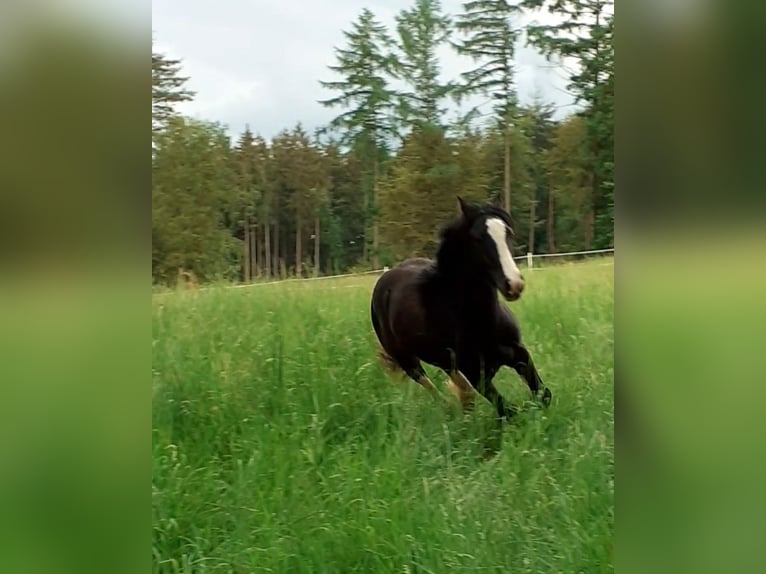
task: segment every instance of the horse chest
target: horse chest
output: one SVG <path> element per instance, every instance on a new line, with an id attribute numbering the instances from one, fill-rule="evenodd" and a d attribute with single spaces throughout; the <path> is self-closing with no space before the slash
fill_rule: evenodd
<path id="1" fill-rule="evenodd" d="M 495 343 L 495 318 L 490 314 L 462 313 L 455 312 L 443 314 L 431 327 L 431 339 L 439 342 L 439 346 L 447 348 L 459 349 L 463 352 L 470 352 L 483 353 L 491 349 Z"/>

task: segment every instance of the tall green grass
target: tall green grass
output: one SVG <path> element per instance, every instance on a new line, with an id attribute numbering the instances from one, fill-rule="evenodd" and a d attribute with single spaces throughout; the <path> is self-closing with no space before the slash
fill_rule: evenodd
<path id="1" fill-rule="evenodd" d="M 481 400 L 470 416 L 443 408 L 417 384 L 389 376 L 375 360 L 377 344 L 369 320 L 369 299 L 375 277 L 164 294 L 153 299 L 153 519 L 152 552 L 155 572 L 542 572 L 612 572 L 613 500 L 613 266 L 586 262 L 527 273 L 528 287 L 522 300 L 512 305 L 544 382 L 553 390 L 554 401 L 547 411 L 528 401 L 530 392 L 514 372 L 504 368 L 496 379 L 499 389 L 515 403 L 528 403 L 512 423 L 498 431 L 491 406 Z M 427 367 L 438 387 L 446 376 Z"/>

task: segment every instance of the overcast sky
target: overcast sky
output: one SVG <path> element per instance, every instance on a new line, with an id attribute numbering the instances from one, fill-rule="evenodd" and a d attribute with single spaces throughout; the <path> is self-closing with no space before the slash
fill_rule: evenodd
<path id="1" fill-rule="evenodd" d="M 348 30 L 363 8 L 369 8 L 392 32 L 395 13 L 412 5 L 413 0 L 334 0 L 330 2 L 269 0 L 152 0 L 152 21 L 156 50 L 183 61 L 183 74 L 190 77 L 188 86 L 197 92 L 195 101 L 179 106 L 179 111 L 195 117 L 222 122 L 234 137 L 248 124 L 254 132 L 268 138 L 300 121 L 308 131 L 325 124 L 340 111 L 322 107 L 316 100 L 329 98 L 333 93 L 322 88 L 318 81 L 335 79 L 326 66 L 336 63 L 333 48 L 345 46 L 342 30 Z M 530 48 L 519 46 L 516 52 L 516 85 L 522 103 L 530 102 L 537 91 L 544 101 L 556 104 L 558 117 L 572 111 L 572 97 L 565 90 L 567 80 L 565 71 L 549 63 Z M 442 77 L 457 80 L 459 73 L 471 67 L 471 60 L 456 55 L 449 47 L 442 50 Z M 461 0 L 442 0 L 443 10 L 454 15 L 461 11 Z"/>

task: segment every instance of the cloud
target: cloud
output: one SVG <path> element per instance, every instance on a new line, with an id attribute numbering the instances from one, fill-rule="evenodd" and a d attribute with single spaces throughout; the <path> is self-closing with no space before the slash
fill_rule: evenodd
<path id="1" fill-rule="evenodd" d="M 253 131 L 269 138 L 301 121 L 308 130 L 324 125 L 338 112 L 321 106 L 317 101 L 333 95 L 319 85 L 319 81 L 334 79 L 328 67 L 335 62 L 334 48 L 345 45 L 343 30 L 347 30 L 363 8 L 368 7 L 392 31 L 395 13 L 411 4 L 410 0 L 367 2 L 360 0 L 335 0 L 331 3 L 308 1 L 298 3 L 261 0 L 231 0 L 215 3 L 205 0 L 155 0 L 152 4 L 153 28 L 157 49 L 183 61 L 183 73 L 190 77 L 188 86 L 197 92 L 195 100 L 179 107 L 180 111 L 193 116 L 223 123 L 234 137 L 248 124 Z M 565 91 L 566 77 L 531 49 L 517 48 L 517 86 L 522 102 L 530 101 L 537 90 L 546 102 L 565 107 L 572 99 Z M 445 48 L 441 62 L 444 77 L 454 79 L 472 63 Z M 443 1 L 443 8 L 452 15 L 461 11 L 461 1 Z"/>

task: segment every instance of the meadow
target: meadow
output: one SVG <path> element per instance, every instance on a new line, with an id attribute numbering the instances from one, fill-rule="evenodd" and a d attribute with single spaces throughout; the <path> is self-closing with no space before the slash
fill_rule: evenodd
<path id="1" fill-rule="evenodd" d="M 498 428 L 492 407 L 481 399 L 471 415 L 444 408 L 416 383 L 388 374 L 376 360 L 377 343 L 369 320 L 369 298 L 376 276 L 165 293 L 153 295 L 152 558 L 154 572 L 401 573 L 493 572 L 504 573 L 592 573 L 613 571 L 612 549 L 614 522 L 613 266 L 609 258 L 589 262 L 559 265 L 526 273 L 527 287 L 523 299 L 510 305 L 521 321 L 524 339 L 554 400 L 548 410 L 531 403 L 528 389 L 515 372 L 503 368 L 495 380 L 500 391 L 523 409 L 511 423 Z M 426 366 L 436 385 L 447 395 L 443 374 Z"/>

